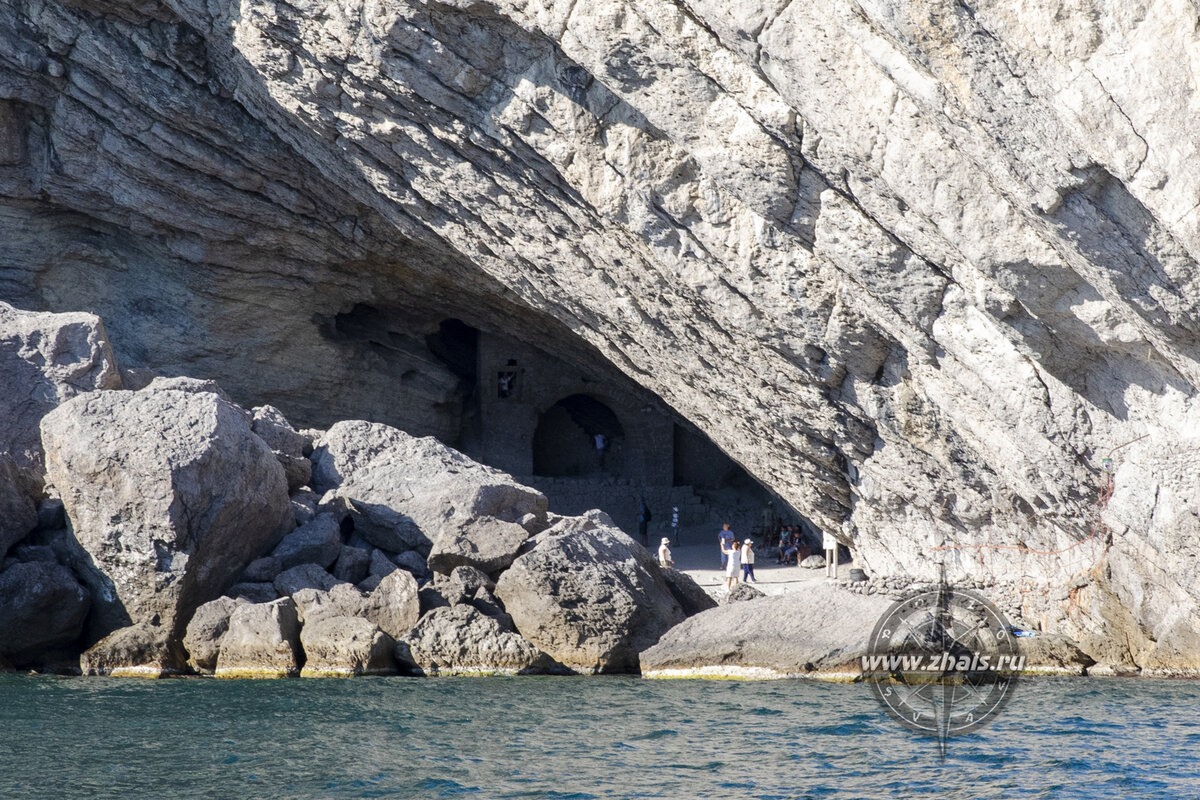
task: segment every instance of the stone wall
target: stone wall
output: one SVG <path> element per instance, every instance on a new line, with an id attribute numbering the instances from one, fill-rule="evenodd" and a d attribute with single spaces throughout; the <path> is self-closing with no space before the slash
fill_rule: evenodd
<path id="1" fill-rule="evenodd" d="M 624 434 L 619 454 L 606 453 L 606 471 L 614 478 L 627 479 L 639 484 L 671 486 L 673 475 L 673 414 L 653 395 L 628 384 L 622 376 L 603 369 L 579 369 L 547 354 L 542 350 L 508 338 L 484 334 L 479 338 L 479 438 L 467 446 L 467 452 L 485 462 L 518 475 L 533 474 L 533 442 L 540 418 L 558 402 L 574 395 L 584 395 L 603 404 L 614 413 Z M 499 390 L 500 377 L 512 375 L 512 388 L 507 393 Z M 584 448 L 593 447 L 582 430 L 579 435 Z M 563 443 L 562 447 L 576 446 L 580 443 Z M 600 470 L 599 456 L 595 467 Z"/>

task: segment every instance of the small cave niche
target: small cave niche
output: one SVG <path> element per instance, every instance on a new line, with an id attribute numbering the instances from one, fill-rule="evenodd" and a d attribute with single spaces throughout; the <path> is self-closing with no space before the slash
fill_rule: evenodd
<path id="1" fill-rule="evenodd" d="M 593 397 L 583 394 L 575 394 L 558 401 L 539 415 L 533 438 L 533 471 L 535 475 L 547 477 L 586 477 L 622 474 L 625 456 L 625 430 L 617 416 L 609 406 Z"/>
<path id="2" fill-rule="evenodd" d="M 26 105 L 12 100 L 0 100 L 0 166 L 12 166 L 24 163 L 26 159 L 26 130 L 29 113 Z"/>

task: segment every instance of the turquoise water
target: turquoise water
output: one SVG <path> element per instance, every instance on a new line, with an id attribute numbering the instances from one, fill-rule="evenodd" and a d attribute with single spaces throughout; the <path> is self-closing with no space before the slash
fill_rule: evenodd
<path id="1" fill-rule="evenodd" d="M 944 764 L 933 741 L 903 731 L 883 716 L 865 687 L 793 681 L 762 682 L 648 681 L 635 678 L 542 678 L 305 680 L 251 682 L 199 680 L 156 681 L 0 676 L 0 798 L 331 798 L 415 797 L 542 798 L 1043 798 L 1179 798 L 1200 796 L 1200 682 L 1152 680 L 1050 679 L 1023 682 L 998 720 L 983 731 L 951 740 Z"/>

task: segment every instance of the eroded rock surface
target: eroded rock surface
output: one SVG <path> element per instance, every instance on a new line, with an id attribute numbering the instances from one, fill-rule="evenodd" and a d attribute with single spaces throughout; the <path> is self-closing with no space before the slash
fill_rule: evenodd
<path id="1" fill-rule="evenodd" d="M 563 667 L 518 634 L 470 606 L 457 605 L 432 610 L 424 616 L 413 631 L 399 640 L 396 646 L 397 659 L 408 671 L 425 675 L 485 674 L 499 673 L 516 674 L 535 674 L 566 671 Z"/>
<path id="2" fill-rule="evenodd" d="M 183 644 L 188 653 L 188 665 L 199 674 L 212 674 L 215 670 L 221 643 L 228 629 L 231 616 L 238 604 L 233 598 L 221 597 L 199 606 L 188 624 Z"/>
<path id="3" fill-rule="evenodd" d="M 183 674 L 187 669 L 185 652 L 177 638 L 171 630 L 144 622 L 140 622 L 114 631 L 84 651 L 79 660 L 80 669 L 84 675 L 157 678 Z"/>
<path id="4" fill-rule="evenodd" d="M 121 388 L 121 379 L 101 319 L 94 314 L 78 312 L 52 314 L 23 311 L 0 300 L 0 386 L 7 387 L 0 395 L 0 454 L 8 454 L 18 468 L 25 472 L 27 479 L 40 481 L 44 465 L 39 429 L 41 418 L 58 405 L 80 394 L 96 390 Z"/>
<path id="5" fill-rule="evenodd" d="M 227 630 L 221 642 L 215 673 L 218 678 L 267 678 L 292 677 L 299 674 L 301 661 L 300 626 L 295 603 L 289 598 L 281 598 L 270 603 L 237 605 L 231 615 Z"/>
<path id="6" fill-rule="evenodd" d="M 342 541 L 338 520 L 331 514 L 320 514 L 311 521 L 291 532 L 272 550 L 271 557 L 278 559 L 280 568 L 266 580 L 273 579 L 279 572 L 305 564 L 315 564 L 323 568 L 329 568 L 340 556 L 342 549 Z"/>
<path id="7" fill-rule="evenodd" d="M 393 653 L 395 640 L 366 619 L 346 616 L 328 616 L 305 622 L 300 635 L 306 658 L 301 677 L 350 677 L 364 675 L 381 675 L 396 674 L 396 665 Z"/>
<path id="8" fill-rule="evenodd" d="M 399 638 L 413 629 L 420 615 L 420 601 L 417 583 L 410 573 L 402 570 L 396 570 L 382 579 L 366 599 L 363 608 L 363 615 L 386 633 L 395 638 Z"/>
<path id="9" fill-rule="evenodd" d="M 282 469 L 262 441 L 251 433 L 245 413 L 210 392 L 192 393 L 148 388 L 138 392 L 116 391 L 91 393 L 66 402 L 41 420 L 48 475 L 61 494 L 75 537 L 100 570 L 91 587 L 98 624 L 111 630 L 134 621 L 156 624 L 181 637 L 195 607 L 220 595 L 231 581 L 270 544 L 291 529 L 293 519 Z"/>

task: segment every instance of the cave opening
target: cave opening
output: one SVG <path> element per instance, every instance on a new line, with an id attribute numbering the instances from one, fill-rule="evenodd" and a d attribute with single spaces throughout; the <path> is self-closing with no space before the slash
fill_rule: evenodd
<path id="1" fill-rule="evenodd" d="M 623 474 L 625 455 L 625 430 L 615 412 L 602 401 L 585 394 L 573 394 L 555 403 L 539 415 L 532 442 L 534 475 L 549 477 L 587 477 Z"/>
<path id="2" fill-rule="evenodd" d="M 478 382 L 478 364 L 479 330 L 453 317 L 440 322 L 437 330 L 425 336 L 425 342 L 430 352 L 442 362 L 461 382 L 461 388 L 463 396 L 470 396 L 474 391 Z"/>
<path id="3" fill-rule="evenodd" d="M 480 415 L 478 394 L 479 382 L 478 367 L 480 330 L 456 318 L 448 318 L 439 322 L 437 330 L 427 334 L 424 340 L 429 352 L 451 372 L 458 380 L 457 390 L 454 394 L 459 420 L 457 437 L 447 444 L 465 450 L 474 446 L 482 435 L 482 420 Z"/>

